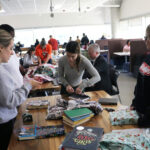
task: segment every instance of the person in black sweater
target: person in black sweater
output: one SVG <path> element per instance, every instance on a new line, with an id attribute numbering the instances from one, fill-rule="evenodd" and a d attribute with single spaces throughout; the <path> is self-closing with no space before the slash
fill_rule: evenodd
<path id="1" fill-rule="evenodd" d="M 137 83 L 135 87 L 135 91 L 134 92 L 135 96 L 133 100 L 131 105 L 131 109 L 135 109 L 140 115 L 140 117 L 138 121 L 138 125 L 142 127 L 150 127 L 150 54 L 148 54 L 142 64 L 139 69 L 139 71 L 137 79 Z M 148 50 L 150 50 L 150 26 L 149 24 L 146 30 L 146 33 L 145 42 Z"/>
<path id="2" fill-rule="evenodd" d="M 83 35 L 83 36 L 81 40 L 81 46 L 85 49 L 87 49 L 87 46 L 89 42 L 89 40 L 87 36 L 87 34 L 86 36 L 84 32 Z"/>
<path id="3" fill-rule="evenodd" d="M 92 91 L 103 90 L 110 94 L 112 93 L 112 86 L 110 78 L 110 75 L 109 66 L 104 57 L 100 55 L 100 49 L 98 44 L 91 44 L 88 49 L 88 53 L 91 60 L 91 62 L 98 72 L 101 77 L 101 81 L 97 82 L 94 86 L 86 88 L 85 91 Z M 89 78 L 91 77 L 87 71 L 86 70 L 83 77 L 84 79 Z"/>

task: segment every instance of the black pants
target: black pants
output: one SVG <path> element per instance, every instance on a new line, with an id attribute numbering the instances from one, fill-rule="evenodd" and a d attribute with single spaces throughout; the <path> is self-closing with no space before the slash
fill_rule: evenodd
<path id="1" fill-rule="evenodd" d="M 7 148 L 9 144 L 10 139 L 13 129 L 15 121 L 15 118 L 6 123 L 0 124 L 0 150 L 7 150 Z"/>

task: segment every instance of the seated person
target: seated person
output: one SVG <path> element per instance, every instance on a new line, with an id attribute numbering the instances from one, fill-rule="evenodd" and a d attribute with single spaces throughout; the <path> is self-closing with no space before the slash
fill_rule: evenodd
<path id="1" fill-rule="evenodd" d="M 20 41 L 17 43 L 16 42 L 15 49 L 17 52 L 21 52 L 21 47 L 24 47 L 24 44 L 21 44 Z"/>
<path id="2" fill-rule="evenodd" d="M 100 50 L 99 45 L 95 43 L 96 44 L 91 44 L 88 49 L 88 53 L 90 58 L 93 65 L 96 69 L 101 77 L 101 81 L 98 82 L 91 87 L 88 87 L 84 90 L 86 91 L 90 91 L 103 90 L 110 94 L 111 94 L 112 90 L 112 86 L 110 78 L 109 67 L 109 66 L 106 61 L 104 57 L 100 55 Z M 83 77 L 85 80 L 85 78 L 89 78 L 91 77 L 89 73 L 86 70 Z"/>
<path id="3" fill-rule="evenodd" d="M 142 115 L 139 116 L 141 116 L 139 120 L 138 121 L 139 126 L 143 126 L 148 127 L 146 126 L 150 127 L 150 53 L 143 62 L 139 69 L 139 71 L 137 79 L 137 83 L 135 89 L 135 93 L 134 91 L 135 96 L 132 102 L 131 109 L 134 109 Z M 145 38 L 146 45 L 148 50 L 150 50 L 150 26 L 149 24 L 146 30 L 146 40 Z"/>
<path id="4" fill-rule="evenodd" d="M 130 52 L 130 40 L 127 40 L 126 44 L 123 48 L 123 52 Z"/>
<path id="5" fill-rule="evenodd" d="M 35 50 L 34 46 L 31 46 L 27 53 L 25 55 L 23 59 L 23 65 L 25 68 L 31 66 L 29 65 L 33 65 L 35 63 L 34 56 Z"/>
<path id="6" fill-rule="evenodd" d="M 81 94 L 84 89 L 84 88 L 89 87 L 93 85 L 100 80 L 100 77 L 97 71 L 90 62 L 87 58 L 80 54 L 80 47 L 77 41 L 72 41 L 68 43 L 66 47 L 66 55 L 61 57 L 59 60 L 58 65 L 58 67 L 59 77 L 62 84 L 61 89 L 61 94 L 68 94 L 72 93 Z M 82 80 L 82 79 L 85 69 L 87 70 L 91 77 L 89 80 Z"/>
<path id="7" fill-rule="evenodd" d="M 48 63 L 52 64 L 51 54 L 52 52 L 52 48 L 50 44 L 46 44 L 46 42 L 44 38 L 43 38 L 39 45 L 36 47 L 36 51 L 35 54 L 38 58 L 39 65 Z"/>

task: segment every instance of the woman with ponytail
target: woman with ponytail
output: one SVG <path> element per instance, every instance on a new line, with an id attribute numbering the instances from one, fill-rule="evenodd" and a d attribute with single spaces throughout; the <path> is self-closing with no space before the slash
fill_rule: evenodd
<path id="1" fill-rule="evenodd" d="M 61 94 L 70 94 L 72 93 L 81 94 L 85 87 L 89 87 L 94 85 L 96 82 L 100 81 L 100 77 L 97 71 L 93 66 L 89 60 L 87 58 L 80 54 L 80 48 L 79 44 L 75 41 L 71 41 L 67 44 L 66 49 L 66 55 L 60 58 L 58 63 L 59 77 L 62 84 L 61 89 Z M 85 69 L 88 71 L 91 76 L 92 77 L 88 80 L 86 79 L 82 80 L 82 79 Z"/>

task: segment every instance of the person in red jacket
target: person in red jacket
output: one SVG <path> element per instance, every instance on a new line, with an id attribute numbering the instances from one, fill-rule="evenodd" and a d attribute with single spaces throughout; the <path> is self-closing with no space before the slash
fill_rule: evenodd
<path id="1" fill-rule="evenodd" d="M 48 42 L 52 47 L 52 51 L 54 55 L 57 55 L 58 51 L 58 44 L 57 40 L 52 37 L 52 35 L 50 35 L 50 40 Z"/>
<path id="2" fill-rule="evenodd" d="M 46 44 L 46 43 L 45 39 L 42 39 L 42 40 L 38 46 L 37 45 L 35 54 L 38 58 L 39 65 L 48 63 L 52 64 L 51 54 L 52 52 L 52 46 L 50 44 Z"/>

